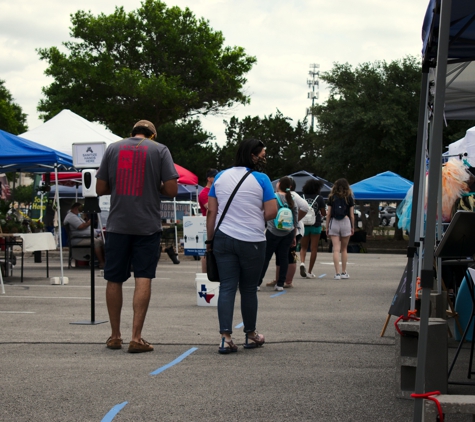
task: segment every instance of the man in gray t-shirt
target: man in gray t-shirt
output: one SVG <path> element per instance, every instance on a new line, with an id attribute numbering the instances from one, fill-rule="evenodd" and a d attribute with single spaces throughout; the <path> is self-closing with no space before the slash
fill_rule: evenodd
<path id="1" fill-rule="evenodd" d="M 111 349 L 120 349 L 122 345 L 120 322 L 122 303 L 122 283 L 129 279 L 132 266 L 135 279 L 135 289 L 133 303 L 134 314 L 133 319 L 132 336 L 128 350 L 131 354 L 152 351 L 154 347 L 142 338 L 141 334 L 151 295 L 151 281 L 154 277 L 158 261 L 161 235 L 160 194 L 175 198 L 178 190 L 177 182 L 178 176 L 171 154 L 166 146 L 155 141 L 156 133 L 154 125 L 150 121 L 142 120 L 136 123 L 132 131 L 132 137 L 113 143 L 107 148 L 97 174 L 96 191 L 98 195 L 111 195 L 110 208 L 106 230 L 107 235 L 105 247 L 106 254 L 104 276 L 107 281 L 106 298 L 112 333 L 107 342 L 107 347 Z"/>

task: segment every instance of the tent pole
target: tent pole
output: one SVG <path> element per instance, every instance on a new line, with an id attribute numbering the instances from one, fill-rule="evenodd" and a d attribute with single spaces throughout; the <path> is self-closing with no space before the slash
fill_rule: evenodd
<path id="1" fill-rule="evenodd" d="M 64 285 L 64 278 L 63 257 L 62 234 L 61 218 L 60 201 L 59 189 L 58 176 L 58 170 L 57 165 L 56 163 L 54 167 L 55 173 L 55 182 L 56 192 L 58 193 L 57 198 L 57 202 L 58 224 L 59 238 L 60 260 L 60 267 L 61 281 L 61 285 Z"/>
<path id="2" fill-rule="evenodd" d="M 417 249 L 416 242 L 416 236 L 419 232 L 418 228 L 419 214 L 425 215 L 418 211 L 423 209 L 422 202 L 423 183 L 425 175 L 425 157 L 427 118 L 428 82 L 428 68 L 423 69 L 421 84 L 421 92 L 419 108 L 419 118 L 415 161 L 414 180 L 412 202 L 411 219 L 408 248 L 407 281 L 407 290 L 412 289 L 410 309 L 415 309 L 415 287 L 414 260 Z M 418 238 L 418 247 L 419 245 L 420 235 Z"/>
<path id="3" fill-rule="evenodd" d="M 178 255 L 178 243 L 177 226 L 177 221 L 176 204 L 176 197 L 174 197 L 174 212 L 175 230 L 175 240 L 176 252 Z"/>
<path id="4" fill-rule="evenodd" d="M 437 186 L 440 180 L 442 149 L 443 114 L 444 110 L 448 51 L 452 0 L 442 0 L 441 2 L 436 74 L 433 122 L 431 133 L 428 189 L 427 216 L 424 255 L 422 262 L 421 281 L 422 295 L 421 304 L 416 373 L 415 386 L 415 394 L 423 394 L 425 388 L 428 335 L 430 295 L 433 284 L 433 267 L 438 190 Z M 418 422 L 422 420 L 423 404 L 423 398 L 415 398 L 413 421 Z"/>

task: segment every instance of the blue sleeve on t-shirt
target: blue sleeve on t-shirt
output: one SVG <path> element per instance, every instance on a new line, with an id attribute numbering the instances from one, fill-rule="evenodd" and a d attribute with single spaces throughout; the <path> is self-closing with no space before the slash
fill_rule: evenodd
<path id="1" fill-rule="evenodd" d="M 258 172 L 253 172 L 252 174 L 263 189 L 263 202 L 266 202 L 272 199 L 275 199 L 275 195 L 273 187 L 271 182 L 269 178 L 266 174 Z"/>

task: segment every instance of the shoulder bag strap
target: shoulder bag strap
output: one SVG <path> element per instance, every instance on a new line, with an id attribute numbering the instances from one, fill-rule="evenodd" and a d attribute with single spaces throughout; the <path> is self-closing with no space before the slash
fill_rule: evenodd
<path id="1" fill-rule="evenodd" d="M 230 205 L 237 191 L 247 177 L 251 174 L 253 170 L 249 170 L 242 178 L 236 186 L 234 190 L 229 198 L 221 216 L 217 226 L 216 225 L 215 231 L 215 233 L 218 229 Z"/>

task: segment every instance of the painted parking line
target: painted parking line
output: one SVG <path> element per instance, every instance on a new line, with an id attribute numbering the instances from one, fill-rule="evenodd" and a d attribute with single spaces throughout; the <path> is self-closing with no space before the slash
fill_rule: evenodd
<path id="1" fill-rule="evenodd" d="M 286 293 L 285 289 L 284 291 L 282 291 L 278 293 L 274 294 L 270 296 L 271 298 L 276 297 L 282 295 Z"/>
<path id="2" fill-rule="evenodd" d="M 125 402 L 115 405 L 104 417 L 101 421 L 102 422 L 108 422 L 112 421 L 115 416 L 123 409 L 128 402 L 126 400 Z"/>
<path id="3" fill-rule="evenodd" d="M 322 278 L 326 276 L 326 274 L 323 274 L 318 277 L 318 278 Z"/>
<path id="4" fill-rule="evenodd" d="M 5 298 L 13 298 L 32 299 L 61 299 L 61 300 L 65 299 L 84 300 L 90 300 L 90 297 L 55 297 L 35 296 L 31 296 L 26 295 L 22 296 L 5 296 Z M 0 297 L 4 297 L 2 296 L 0 296 Z"/>
<path id="5" fill-rule="evenodd" d="M 234 327 L 237 329 L 238 329 L 242 327 L 243 327 L 243 322 L 242 322 Z"/>
<path id="6" fill-rule="evenodd" d="M 0 311 L 0 313 L 5 314 L 34 314 L 37 312 L 23 311 Z"/>
<path id="7" fill-rule="evenodd" d="M 165 365 L 150 373 L 150 375 L 156 375 L 162 372 L 178 363 L 179 363 L 192 353 L 199 349 L 195 347 L 193 347 L 171 362 L 169 364 Z"/>

